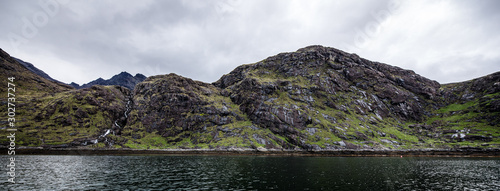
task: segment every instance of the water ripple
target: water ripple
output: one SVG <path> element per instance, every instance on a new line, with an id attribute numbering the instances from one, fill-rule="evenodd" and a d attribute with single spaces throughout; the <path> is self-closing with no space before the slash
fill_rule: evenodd
<path id="1" fill-rule="evenodd" d="M 323 157 L 265 157 L 243 156 L 16 156 L 16 162 L 17 184 L 11 184 L 7 182 L 7 175 L 4 168 L 0 176 L 0 186 L 9 190 L 500 190 L 500 159 L 494 158 L 397 158 L 355 157 L 351 158 L 339 157 L 335 158 Z M 7 156 L 0 156 L 0 161 L 8 161 Z"/>

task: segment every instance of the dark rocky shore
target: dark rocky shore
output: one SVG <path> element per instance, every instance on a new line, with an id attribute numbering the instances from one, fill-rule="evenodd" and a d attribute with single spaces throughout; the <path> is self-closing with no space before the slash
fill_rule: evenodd
<path id="1" fill-rule="evenodd" d="M 274 156 L 303 156 L 356 157 L 437 157 L 500 157 L 500 149 L 461 148 L 457 149 L 427 149 L 405 150 L 375 150 L 371 149 L 359 150 L 346 149 L 340 150 L 322 150 L 318 151 L 312 150 L 277 150 L 239 148 L 217 149 L 151 149 L 147 150 L 127 149 L 90 149 L 86 148 L 82 149 L 74 148 L 53 148 L 49 149 L 40 147 L 22 147 L 15 150 L 17 155 L 251 155 Z M 0 154 L 7 154 L 7 148 L 0 148 Z"/>

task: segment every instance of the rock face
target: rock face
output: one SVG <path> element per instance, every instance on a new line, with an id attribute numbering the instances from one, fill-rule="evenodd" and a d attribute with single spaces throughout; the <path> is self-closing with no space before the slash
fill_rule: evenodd
<path id="1" fill-rule="evenodd" d="M 240 66 L 213 84 L 228 91 L 228 95 L 255 124 L 268 128 L 274 133 L 286 137 L 293 145 L 297 145 L 302 148 L 315 148 L 315 144 L 308 144 L 310 135 L 304 134 L 305 127 L 313 127 L 319 129 L 321 134 L 330 134 L 331 140 L 338 138 L 345 139 L 366 140 L 366 136 L 361 132 L 349 134 L 343 130 L 360 126 L 366 134 L 374 134 L 372 129 L 379 128 L 383 131 L 384 126 L 388 126 L 397 121 L 420 121 L 428 115 L 424 109 L 431 104 L 427 100 L 436 97 L 440 87 L 439 83 L 420 76 L 411 71 L 363 59 L 354 54 L 349 54 L 336 49 L 317 46 L 313 46 L 304 48 L 292 53 L 283 53 L 266 59 L 255 64 Z M 395 120 L 390 123 L 386 118 Z M 319 133 L 308 133 L 314 135 Z"/>
<path id="2" fill-rule="evenodd" d="M 134 91 L 133 108 L 126 129 L 130 133 L 124 135 L 134 137 L 141 144 L 141 139 L 145 137 L 138 132 L 147 132 L 154 133 L 154 136 L 161 136 L 167 143 L 178 144 L 182 147 L 187 147 L 197 145 L 215 147 L 230 147 L 235 139 L 240 139 L 243 144 L 257 143 L 256 139 L 268 138 L 273 136 L 267 135 L 261 130 L 251 128 L 252 124 L 233 102 L 227 97 L 222 96 L 220 89 L 211 84 L 196 81 L 173 74 L 150 77 L 143 82 L 137 85 Z M 260 144 L 265 145 L 270 143 L 263 139 Z"/>
<path id="3" fill-rule="evenodd" d="M 173 74 L 162 76 L 157 76 L 149 78 L 143 83 L 139 84 L 134 92 L 134 112 L 131 119 L 131 125 L 135 122 L 140 122 L 149 131 L 157 130 L 163 137 L 171 137 L 185 131 L 197 131 L 207 126 L 222 125 L 228 124 L 234 121 L 234 118 L 242 118 L 235 114 L 232 115 L 228 110 L 228 104 L 222 98 L 218 96 L 220 90 L 211 85 L 196 81 Z"/>
<path id="4" fill-rule="evenodd" d="M 81 86 L 73 82 L 70 85 L 78 89 L 86 88 L 90 87 L 94 85 L 117 85 L 125 87 L 131 90 L 133 90 L 136 84 L 140 83 L 146 79 L 146 76 L 145 76 L 141 74 L 137 74 L 134 76 L 126 72 L 120 72 L 122 73 L 118 74 L 107 80 L 100 78 L 86 84 L 81 85 Z"/>
<path id="5" fill-rule="evenodd" d="M 130 90 L 117 86 L 95 86 L 85 89 L 61 91 L 52 95 L 37 95 L 27 104 L 35 107 L 20 124 L 26 133 L 40 132 L 41 134 L 26 134 L 27 145 L 54 145 L 81 146 L 147 149 L 156 148 L 210 148 L 236 150 L 243 148 L 251 148 L 262 152 L 279 149 L 305 150 L 360 149 L 407 149 L 430 148 L 499 148 L 500 138 L 500 72 L 466 82 L 443 85 L 407 70 L 381 63 L 373 62 L 333 48 L 318 46 L 310 46 L 291 53 L 282 53 L 253 64 L 242 65 L 212 84 L 197 81 L 174 74 L 162 75 L 149 77 Z M 130 78 L 131 74 L 123 73 L 114 79 Z"/>
<path id="6" fill-rule="evenodd" d="M 239 67 L 229 74 L 224 76 L 214 84 L 221 88 L 236 89 L 238 93 L 232 95 L 237 103 L 244 103 L 246 99 L 258 98 L 249 102 L 256 106 L 265 101 L 262 96 L 272 95 L 278 91 L 286 94 L 290 99 L 304 103 L 312 103 L 317 98 L 325 101 L 325 105 L 337 109 L 349 109 L 363 115 L 371 113 L 384 117 L 391 116 L 406 120 L 421 120 L 424 115 L 423 108 L 429 104 L 425 100 L 434 98 L 437 94 L 440 87 L 439 83 L 425 78 L 411 71 L 363 59 L 354 54 L 349 54 L 336 49 L 317 46 L 311 46 L 292 53 L 283 53 L 252 65 L 247 65 Z M 348 99 L 343 97 L 346 92 L 360 96 L 359 98 L 343 105 L 337 105 L 339 99 Z M 299 122 L 299 126 L 304 124 Z"/>

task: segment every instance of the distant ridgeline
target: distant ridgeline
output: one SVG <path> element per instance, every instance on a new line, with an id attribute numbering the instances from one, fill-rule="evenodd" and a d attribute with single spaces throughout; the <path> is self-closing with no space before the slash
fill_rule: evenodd
<path id="1" fill-rule="evenodd" d="M 111 78 L 107 80 L 102 79 L 102 78 L 97 79 L 86 84 L 81 85 L 81 86 L 73 82 L 70 85 L 78 89 L 87 88 L 96 85 L 105 85 L 103 86 L 110 85 L 117 85 L 125 87 L 131 90 L 133 90 L 136 84 L 140 83 L 146 79 L 146 76 L 145 76 L 141 74 L 137 74 L 134 76 L 126 72 L 121 72 L 120 74 L 116 75 Z"/>
<path id="2" fill-rule="evenodd" d="M 11 57 L 5 51 L 0 51 L 0 74 L 3 80 L 13 76 L 17 79 L 17 125 L 16 140 L 18 145 L 53 148 L 71 147 L 102 148 L 163 149 L 169 148 L 184 149 L 224 149 L 239 148 L 263 151 L 274 149 L 317 150 L 360 149 L 457 149 L 461 148 L 478 149 L 500 149 L 500 72 L 461 83 L 442 84 L 419 75 L 412 71 L 364 59 L 337 49 L 319 46 L 309 46 L 293 52 L 275 55 L 253 64 L 242 65 L 213 83 L 205 83 L 174 74 L 146 77 L 140 74 L 135 76 L 122 72 L 108 80 L 98 79 L 82 86 L 75 84 L 69 86 L 51 78 L 33 65 Z M 0 145 L 8 146 L 9 142 L 3 134 L 0 138 Z M 7 87 L 0 88 L 0 94 L 6 95 Z M 0 127 L 6 130 L 7 122 L 1 121 Z M 7 103 L 4 95 L 0 101 L 3 106 Z M 7 110 L 1 110 L 0 115 L 7 116 Z"/>

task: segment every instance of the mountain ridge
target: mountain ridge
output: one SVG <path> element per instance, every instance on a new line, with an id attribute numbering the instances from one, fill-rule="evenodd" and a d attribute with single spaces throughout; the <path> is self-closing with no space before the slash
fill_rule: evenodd
<path id="1" fill-rule="evenodd" d="M 212 148 L 290 149 L 295 150 L 383 149 L 460 148 L 464 147 L 485 148 L 499 148 L 500 142 L 499 114 L 500 102 L 500 72 L 464 82 L 444 85 L 419 75 L 412 71 L 364 59 L 337 49 L 315 45 L 302 48 L 294 52 L 281 53 L 258 62 L 239 66 L 213 83 L 200 82 L 174 74 L 150 76 L 130 90 L 119 86 L 93 86 L 89 88 L 61 92 L 32 98 L 28 105 L 35 107 L 32 114 L 25 113 L 26 119 L 18 122 L 25 133 L 19 136 L 25 146 L 154 149 L 177 148 L 183 149 Z M 21 111 L 28 108 L 20 107 Z"/>
<path id="2" fill-rule="evenodd" d="M 141 75 L 143 74 L 138 73 L 134 76 L 127 72 L 124 71 L 106 80 L 102 78 L 99 78 L 88 83 L 81 85 L 81 86 L 73 82 L 70 85 L 78 89 L 86 88 L 90 87 L 94 85 L 118 85 L 123 86 L 129 89 L 133 90 L 136 84 L 141 82 L 145 80 L 147 76 Z"/>
<path id="3" fill-rule="evenodd" d="M 10 56 L 10 55 L 1 49 L 0 50 L 0 59 L 1 63 L 0 72 L 0 76 L 6 78 L 20 76 L 15 79 L 19 84 L 18 93 L 25 93 L 29 95 L 46 94 L 51 94 L 69 90 L 73 88 L 69 86 L 56 80 L 46 78 L 41 76 L 35 72 L 31 70 L 25 66 L 15 58 Z M 6 86 L 0 86 L 0 92 L 7 92 Z M 43 71 L 39 70 L 44 74 L 46 74 Z M 35 69 L 37 68 L 33 66 Z"/>
<path id="4" fill-rule="evenodd" d="M 56 80 L 48 75 L 48 74 L 34 66 L 34 65 L 28 62 L 26 62 L 20 59 L 13 57 L 16 61 L 25 67 L 32 72 L 42 77 L 51 81 L 52 81 L 59 83 L 63 83 L 57 80 Z"/>

